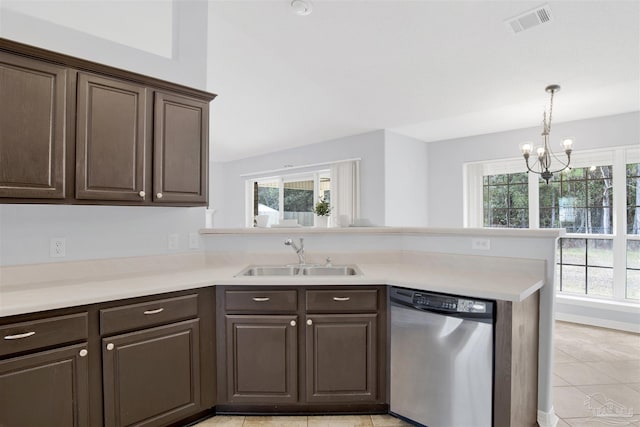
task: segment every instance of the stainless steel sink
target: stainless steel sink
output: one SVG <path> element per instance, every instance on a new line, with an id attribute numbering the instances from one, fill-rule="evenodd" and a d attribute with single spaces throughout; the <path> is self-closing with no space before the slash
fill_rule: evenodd
<path id="1" fill-rule="evenodd" d="M 361 273 L 357 266 L 353 265 L 339 265 L 333 266 L 311 265 L 306 265 L 302 267 L 291 265 L 284 266 L 280 265 L 258 266 L 260 265 L 250 265 L 237 274 L 236 277 L 243 276 L 328 276 L 349 276 L 360 275 Z"/>
<path id="2" fill-rule="evenodd" d="M 311 276 L 350 276 L 357 275 L 361 274 L 356 266 L 315 266 L 304 268 L 303 274 Z"/>

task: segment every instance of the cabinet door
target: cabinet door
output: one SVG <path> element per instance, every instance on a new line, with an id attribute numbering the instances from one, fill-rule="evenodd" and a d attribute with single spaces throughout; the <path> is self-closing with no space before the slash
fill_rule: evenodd
<path id="1" fill-rule="evenodd" d="M 377 353 L 378 349 L 377 336 L 377 314 L 337 315 L 320 314 L 307 316 L 306 343 L 307 386 L 306 397 L 308 402 L 357 402 L 377 400 Z"/>
<path id="2" fill-rule="evenodd" d="M 298 401 L 297 389 L 297 316 L 291 315 L 226 315 L 227 398 L 228 402 L 239 403 L 273 404 Z"/>
<path id="3" fill-rule="evenodd" d="M 65 101 L 67 81 L 65 68 L 54 65 L 0 52 L 0 197 L 25 198 L 65 198 L 65 135 L 66 105 Z"/>
<path id="4" fill-rule="evenodd" d="M 208 128 L 208 103 L 200 100 L 160 92 L 156 92 L 154 110 L 154 169 L 153 200 L 161 202 L 174 202 L 200 204 L 205 204 L 207 200 Z"/>
<path id="5" fill-rule="evenodd" d="M 167 425 L 200 411 L 199 319 L 159 327 L 102 339 L 105 426 L 156 426 Z"/>
<path id="6" fill-rule="evenodd" d="M 43 426 L 54 427 L 77 427 L 88 426 L 89 405 L 88 390 L 88 364 L 85 343 L 0 361 L 0 426 L 23 427 Z"/>
<path id="7" fill-rule="evenodd" d="M 76 152 L 76 198 L 83 199 L 138 201 L 145 201 L 146 116 L 147 112 L 146 89 L 140 86 L 84 73 L 78 73 Z"/>

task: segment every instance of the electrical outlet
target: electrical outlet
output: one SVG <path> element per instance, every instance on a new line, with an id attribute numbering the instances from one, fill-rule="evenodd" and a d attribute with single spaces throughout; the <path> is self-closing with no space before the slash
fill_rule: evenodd
<path id="1" fill-rule="evenodd" d="M 66 239 L 61 237 L 54 237 L 50 239 L 50 257 L 55 258 L 62 257 L 66 257 Z"/>
<path id="2" fill-rule="evenodd" d="M 198 233 L 192 233 L 194 232 L 190 233 L 189 234 L 189 248 L 192 249 L 198 249 L 199 247 L 199 237 Z"/>
<path id="3" fill-rule="evenodd" d="M 179 239 L 179 235 L 177 234 L 169 234 L 168 237 L 168 249 L 171 250 L 176 250 L 178 249 Z"/>
<path id="4" fill-rule="evenodd" d="M 473 238 L 472 241 L 472 249 L 479 250 L 490 250 L 490 239 L 488 238 Z"/>

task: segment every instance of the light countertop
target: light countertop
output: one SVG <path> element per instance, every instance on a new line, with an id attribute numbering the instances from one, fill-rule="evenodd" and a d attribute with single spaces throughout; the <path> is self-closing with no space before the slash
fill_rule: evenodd
<path id="1" fill-rule="evenodd" d="M 233 277 L 249 264 L 254 264 L 245 259 L 228 257 L 222 262 L 191 263 L 183 268 L 165 270 L 153 273 L 139 269 L 135 271 L 120 271 L 108 266 L 93 266 L 94 271 L 103 272 L 90 275 L 78 275 L 45 280 L 17 281 L 9 284 L 9 280 L 0 280 L 0 317 L 163 293 L 219 285 L 311 286 L 320 285 L 344 285 L 348 286 L 388 284 L 423 290 L 455 294 L 464 296 L 517 302 L 525 299 L 544 285 L 545 261 L 513 258 L 484 257 L 413 252 L 390 256 L 361 256 L 353 259 L 363 274 L 358 276 L 304 277 L 277 276 L 263 277 Z M 67 266 L 57 268 L 77 272 L 78 269 L 92 270 L 92 262 L 83 262 L 80 266 L 70 261 Z M 13 271 L 6 275 L 9 279 L 20 275 Z M 273 262 L 260 264 L 279 264 L 278 259 Z"/>

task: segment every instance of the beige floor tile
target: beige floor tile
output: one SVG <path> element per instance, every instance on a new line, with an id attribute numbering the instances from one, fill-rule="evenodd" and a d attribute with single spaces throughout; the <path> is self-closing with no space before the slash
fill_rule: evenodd
<path id="1" fill-rule="evenodd" d="M 610 361 L 640 360 L 640 346 L 633 345 L 629 344 L 613 343 L 607 343 L 603 344 L 603 348 L 607 355 L 605 360 Z"/>
<path id="2" fill-rule="evenodd" d="M 591 409 L 597 409 L 609 403 L 614 405 L 627 413 L 638 414 L 638 419 L 640 419 L 640 393 L 623 384 L 614 384 L 612 385 L 600 385 L 578 386 L 577 388 L 584 393 L 590 398 L 588 405 Z"/>
<path id="3" fill-rule="evenodd" d="M 557 363 L 563 363 L 578 362 L 578 359 L 577 359 L 566 352 L 556 348 L 555 352 L 554 353 L 554 362 Z"/>
<path id="4" fill-rule="evenodd" d="M 553 385 L 554 387 L 561 386 L 567 386 L 572 385 L 557 375 L 555 373 L 553 376 Z"/>
<path id="5" fill-rule="evenodd" d="M 599 361 L 606 361 L 611 359 L 611 355 L 604 349 L 599 348 L 598 346 L 591 342 L 581 342 L 579 343 L 556 343 L 555 346 L 556 349 L 564 352 L 575 359 L 580 362 Z"/>
<path id="6" fill-rule="evenodd" d="M 225 416 L 219 415 L 208 419 L 195 425 L 194 427 L 242 427 L 244 422 L 245 416 Z"/>
<path id="7" fill-rule="evenodd" d="M 398 418 L 394 417 L 390 415 L 372 415 L 371 418 L 374 427 L 396 427 L 411 426 L 410 424 Z"/>
<path id="8" fill-rule="evenodd" d="M 584 364 L 588 367 L 595 369 L 613 378 L 616 382 L 623 383 L 640 383 L 640 361 L 614 361 L 612 362 L 589 362 Z M 569 380 L 561 375 L 564 379 L 570 382 Z"/>
<path id="9" fill-rule="evenodd" d="M 557 424 L 556 427 L 570 427 L 569 424 L 567 424 L 564 420 L 560 419 Z"/>
<path id="10" fill-rule="evenodd" d="M 307 427 L 307 416 L 246 416 L 243 427 Z"/>
<path id="11" fill-rule="evenodd" d="M 568 423 L 569 423 L 568 418 L 587 417 L 593 413 L 585 406 L 586 395 L 575 387 L 569 386 L 571 387 L 553 387 L 554 399 L 554 407 L 557 415 Z"/>
<path id="12" fill-rule="evenodd" d="M 572 427 L 606 427 L 610 426 L 629 427 L 634 425 L 635 418 L 629 419 L 624 418 L 610 419 L 594 417 L 578 418 L 572 418 L 564 420 Z"/>
<path id="13" fill-rule="evenodd" d="M 308 426 L 311 427 L 373 427 L 370 415 L 362 416 L 353 415 L 349 416 L 336 416 L 330 415 L 328 416 L 308 416 Z"/>
<path id="14" fill-rule="evenodd" d="M 602 370 L 590 365 L 597 363 L 617 363 L 615 362 L 590 362 L 586 363 L 570 363 L 556 364 L 554 367 L 554 373 L 562 379 L 573 385 L 606 384 L 613 384 L 617 382 L 616 380 Z"/>
<path id="15" fill-rule="evenodd" d="M 640 383 L 629 383 L 631 384 L 627 384 L 627 386 L 635 390 L 636 391 L 640 392 Z"/>

